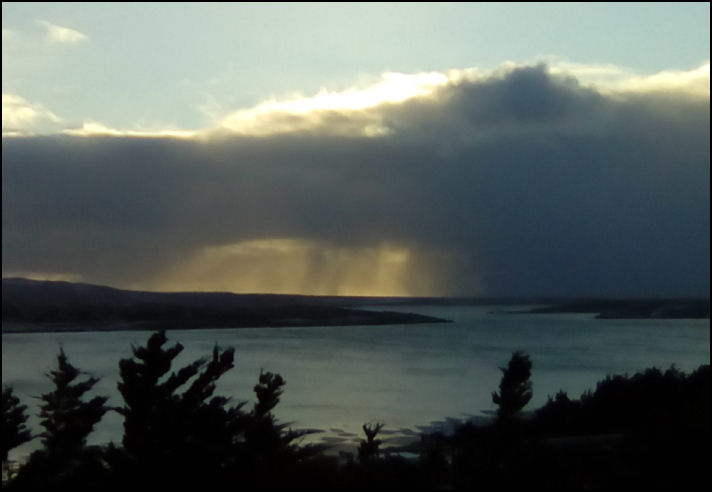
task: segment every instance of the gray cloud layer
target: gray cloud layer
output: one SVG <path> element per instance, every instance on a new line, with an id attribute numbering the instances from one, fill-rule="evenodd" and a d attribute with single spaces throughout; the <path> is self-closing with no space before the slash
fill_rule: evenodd
<path id="1" fill-rule="evenodd" d="M 504 77 L 449 85 L 430 97 L 370 109 L 367 114 L 332 114 L 322 120 L 330 125 L 350 125 L 355 118 L 376 116 L 391 132 L 380 138 L 339 136 L 318 131 L 259 137 L 218 137 L 203 141 L 149 138 L 87 137 L 33 137 L 3 139 L 2 272 L 73 272 L 90 281 L 122 286 L 143 284 L 161 287 L 160 279 L 206 248 L 262 239 L 297 238 L 332 248 L 370 248 L 386 242 L 409 250 L 412 260 L 403 282 L 413 282 L 415 294 L 552 295 L 709 295 L 710 247 L 709 100 L 661 92 L 644 95 L 606 96 L 581 86 L 574 80 L 550 76 L 544 66 L 518 68 Z M 314 271 L 324 264 L 316 255 L 305 260 Z"/>

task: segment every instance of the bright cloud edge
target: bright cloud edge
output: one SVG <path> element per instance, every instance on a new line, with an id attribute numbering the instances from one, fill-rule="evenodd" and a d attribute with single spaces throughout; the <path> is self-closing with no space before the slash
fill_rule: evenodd
<path id="1" fill-rule="evenodd" d="M 468 68 L 414 73 L 384 72 L 377 83 L 366 86 L 354 86 L 338 91 L 321 90 L 314 95 L 285 98 L 270 98 L 251 107 L 228 111 L 217 117 L 210 127 L 194 130 L 177 129 L 151 130 L 113 128 L 96 120 L 86 120 L 79 126 L 62 129 L 57 133 L 80 137 L 103 136 L 128 137 L 157 137 L 187 139 L 207 139 L 223 135 L 266 136 L 316 128 L 321 120 L 312 116 L 333 113 L 360 113 L 384 104 L 399 104 L 413 99 L 431 96 L 438 90 L 448 85 L 503 77 L 515 69 L 544 63 L 549 73 L 556 76 L 573 76 L 581 84 L 608 95 L 622 95 L 674 91 L 709 99 L 709 59 L 691 70 L 665 70 L 652 74 L 639 74 L 630 69 L 612 64 L 582 64 L 541 56 L 537 61 L 529 63 L 507 61 L 493 69 Z M 358 136 L 380 137 L 390 132 L 377 121 L 368 121 Z M 30 129 L 7 128 L 3 120 L 2 138 L 38 135 Z M 274 124 L 279 116 L 302 122 L 299 125 Z M 64 121 L 40 105 L 35 106 L 47 111 L 54 123 Z"/>

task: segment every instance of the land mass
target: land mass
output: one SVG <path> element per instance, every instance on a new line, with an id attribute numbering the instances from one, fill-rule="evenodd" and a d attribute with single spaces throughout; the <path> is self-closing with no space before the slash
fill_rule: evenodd
<path id="1" fill-rule="evenodd" d="M 448 322 L 448 320 L 403 311 L 409 306 L 507 305 L 512 306 L 533 305 L 538 307 L 522 310 L 505 310 L 501 313 L 516 314 L 520 313 L 535 314 L 585 313 L 595 314 L 597 318 L 636 318 L 641 319 L 664 318 L 710 318 L 710 299 L 612 299 L 476 298 L 323 296 L 264 294 L 238 294 L 223 292 L 188 292 L 166 293 L 124 290 L 105 286 L 59 281 L 40 281 L 21 278 L 3 278 L 2 283 L 2 332 L 92 331 L 258 327 L 374 325 Z"/>
<path id="2" fill-rule="evenodd" d="M 574 298 L 524 297 L 480 297 L 476 298 L 464 297 L 386 297 L 369 300 L 369 305 L 388 306 L 403 308 L 410 306 L 497 306 L 501 308 L 491 312 L 498 314 L 550 314 L 585 313 L 594 314 L 597 319 L 710 319 L 710 298 Z M 355 302 L 359 302 L 362 298 L 350 298 Z"/>
<path id="3" fill-rule="evenodd" d="M 367 304 L 366 298 L 349 298 L 291 295 L 216 293 L 200 292 L 165 293 L 122 290 L 104 286 L 60 281 L 39 281 L 20 278 L 3 278 L 2 283 L 2 329 L 4 333 L 19 332 L 92 331 L 260 327 L 373 325 L 448 322 L 444 319 L 403 312 L 369 310 L 357 308 Z"/>
<path id="4" fill-rule="evenodd" d="M 530 314 L 565 313 L 594 313 L 598 319 L 701 319 L 710 318 L 710 299 L 630 299 L 628 300 L 581 300 L 555 303 L 547 306 L 535 308 L 523 311 Z"/>

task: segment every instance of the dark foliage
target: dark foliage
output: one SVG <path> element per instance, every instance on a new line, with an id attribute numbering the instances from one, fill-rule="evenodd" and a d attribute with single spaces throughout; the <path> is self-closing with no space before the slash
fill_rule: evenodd
<path id="1" fill-rule="evenodd" d="M 595 391 L 585 393 L 579 400 L 570 399 L 566 393 L 559 392 L 529 418 L 498 420 L 488 425 L 463 424 L 452 436 L 443 438 L 439 446 L 452 465 L 441 474 L 454 489 L 504 490 L 530 488 L 573 490 L 590 489 L 628 489 L 680 490 L 709 488 L 709 438 L 709 366 L 705 365 L 688 375 L 672 368 L 664 372 L 654 368 L 631 376 L 610 376 L 598 384 Z"/>
<path id="2" fill-rule="evenodd" d="M 52 456 L 70 457 L 78 454 L 85 446 L 87 437 L 97 422 L 99 422 L 108 409 L 105 405 L 108 398 L 103 396 L 96 396 L 88 402 L 84 402 L 80 399 L 87 392 L 100 380 L 95 377 L 90 377 L 84 381 L 72 383 L 82 372 L 70 364 L 64 351 L 60 350 L 58 358 L 58 369 L 50 372 L 48 376 L 55 386 L 55 390 L 40 397 L 43 402 L 40 408 L 41 425 L 46 429 L 41 435 L 45 450 Z"/>
<path id="3" fill-rule="evenodd" d="M 286 381 L 278 374 L 261 372 L 258 383 L 254 388 L 257 400 L 251 412 L 243 411 L 245 401 L 231 406 L 229 397 L 213 396 L 216 381 L 234 366 L 234 350 L 215 347 L 210 360 L 199 359 L 175 372 L 170 372 L 172 362 L 182 350 L 180 343 L 164 348 L 167 341 L 165 331 L 159 331 L 150 337 L 145 347 L 134 348 L 134 358 L 120 361 L 121 380 L 118 386 L 124 400 L 124 406 L 116 410 L 124 416 L 123 449 L 112 447 L 110 460 L 113 468 L 127 479 L 126 487 L 133 483 L 143 483 L 150 487 L 192 488 L 198 490 L 219 490 L 231 488 L 232 484 L 240 483 L 250 488 L 283 488 L 296 473 L 298 465 L 321 450 L 317 446 L 299 446 L 293 442 L 307 433 L 287 429 L 287 424 L 279 424 L 273 412 L 280 399 Z"/>
<path id="4" fill-rule="evenodd" d="M 33 437 L 25 425 L 28 417 L 25 412 L 27 408 L 26 405 L 21 405 L 19 399 L 13 393 L 13 387 L 3 385 L 2 394 L 2 460 L 3 480 L 10 480 L 14 478 L 15 472 L 15 463 L 8 462 L 8 455 L 10 450 L 26 442 L 29 442 Z"/>
<path id="5" fill-rule="evenodd" d="M 27 408 L 26 405 L 20 405 L 20 400 L 13 393 L 13 388 L 8 386 L 3 386 L 2 395 L 2 460 L 4 465 L 7 460 L 9 451 L 14 448 L 32 439 L 31 433 L 26 427 L 25 423 L 28 417 L 25 412 Z"/>
<path id="6" fill-rule="evenodd" d="M 319 483 L 317 476 L 308 481 L 303 473 L 306 463 L 313 460 L 325 447 L 317 445 L 298 445 L 299 438 L 316 431 L 295 431 L 288 427 L 289 423 L 279 423 L 272 412 L 278 403 L 283 392 L 283 387 L 286 383 L 279 374 L 261 371 L 258 384 L 254 388 L 257 399 L 252 412 L 248 415 L 244 446 L 241 451 L 242 463 L 249 466 L 248 471 L 242 473 L 253 486 L 260 488 L 293 488 L 297 483 L 300 487 L 315 488 Z"/>
<path id="7" fill-rule="evenodd" d="M 620 375 L 610 376 L 598 383 L 595 391 L 584 393 L 580 400 L 571 400 L 562 391 L 537 411 L 537 422 L 547 434 L 560 436 L 583 433 L 651 432 L 663 422 L 668 426 L 693 428 L 709 432 L 709 391 L 703 391 L 703 381 L 709 381 L 709 366 L 702 366 L 690 375 L 686 375 L 673 367 L 663 372 L 655 367 L 629 377 Z"/>
<path id="8" fill-rule="evenodd" d="M 627 489 L 680 490 L 708 488 L 709 438 L 709 366 L 702 366 L 688 376 L 673 368 L 664 372 L 651 368 L 633 376 L 610 376 L 598 384 L 595 391 L 586 393 L 578 400 L 571 400 L 566 393 L 560 392 L 529 419 L 511 420 L 505 426 L 498 422 L 484 426 L 465 425 L 458 429 L 449 442 L 452 453 L 452 483 L 456 489 L 482 488 L 490 490 L 528 488 L 573 490 L 588 489 Z"/>
<path id="9" fill-rule="evenodd" d="M 510 419 L 529 402 L 532 396 L 532 385 L 530 380 L 532 364 L 528 355 L 520 351 L 516 351 L 512 356 L 506 368 L 500 368 L 503 374 L 499 387 L 499 392 L 494 392 L 492 395 L 493 402 L 498 405 L 498 409 L 497 414 L 500 420 L 506 421 Z"/>
<path id="10" fill-rule="evenodd" d="M 385 424 L 382 423 L 377 423 L 373 424 L 364 424 L 362 428 L 366 436 L 366 440 L 362 440 L 358 449 L 358 455 L 360 463 L 367 463 L 378 457 L 379 453 L 379 447 L 383 440 L 375 439 L 375 438 Z"/>
<path id="11" fill-rule="evenodd" d="M 173 360 L 184 348 L 177 343 L 171 347 L 163 348 L 167 341 L 164 330 L 150 336 L 145 347 L 133 348 L 134 358 L 120 360 L 120 380 L 118 388 L 124 400 L 124 406 L 116 409 L 124 418 L 123 450 L 113 449 L 112 464 L 129 482 L 145 484 L 152 487 L 216 486 L 224 477 L 223 465 L 232 452 L 233 441 L 240 428 L 243 415 L 240 409 L 242 405 L 228 406 L 229 398 L 212 397 L 216 381 L 233 366 L 234 349 L 222 351 L 215 346 L 211 360 L 199 359 L 178 370 L 169 374 Z"/>
<path id="12" fill-rule="evenodd" d="M 106 470 L 98 448 L 85 446 L 87 437 L 109 408 L 105 406 L 108 397 L 98 396 L 86 402 L 81 399 L 100 379 L 91 376 L 83 381 L 75 381 L 82 373 L 71 364 L 62 349 L 57 359 L 57 368 L 46 375 L 54 385 L 54 390 L 39 397 L 42 402 L 39 414 L 44 431 L 41 435 L 44 449 L 34 452 L 13 482 L 13 486 L 27 490 L 46 490 L 95 488 L 105 478 Z"/>
<path id="13" fill-rule="evenodd" d="M 579 469 L 578 477 L 568 476 L 562 486 L 582 481 L 587 487 L 604 488 L 642 487 L 652 489 L 694 489 L 705 483 L 709 485 L 708 465 L 710 457 L 710 365 L 703 365 L 687 376 L 673 367 L 664 372 L 654 367 L 632 376 L 610 376 L 598 383 L 596 390 L 584 393 L 579 400 L 571 400 L 564 393 L 560 393 L 537 411 L 534 423 L 538 434 L 547 436 L 549 445 L 540 457 L 550 455 L 559 468 L 566 470 Z M 543 470 L 550 468 L 542 465 Z"/>

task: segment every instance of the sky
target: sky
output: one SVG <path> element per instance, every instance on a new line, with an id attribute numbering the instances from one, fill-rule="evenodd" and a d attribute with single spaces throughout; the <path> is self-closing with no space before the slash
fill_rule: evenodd
<path id="1" fill-rule="evenodd" d="M 2 275 L 78 281 L 145 290 L 193 290 L 354 295 L 563 296 L 709 296 L 709 3 L 437 3 L 320 4 L 16 3 L 3 3 Z"/>

